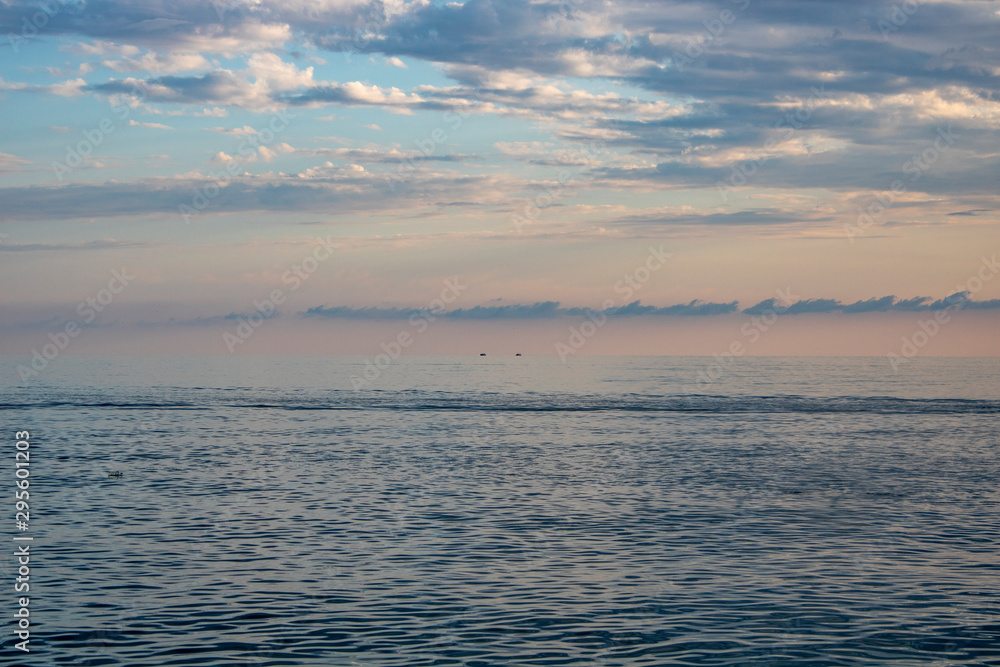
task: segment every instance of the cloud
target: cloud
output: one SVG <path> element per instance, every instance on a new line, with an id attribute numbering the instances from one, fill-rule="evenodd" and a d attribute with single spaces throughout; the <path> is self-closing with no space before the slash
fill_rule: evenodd
<path id="1" fill-rule="evenodd" d="M 245 70 L 216 69 L 196 76 L 162 76 L 146 79 L 138 78 L 112 79 L 103 83 L 85 84 L 82 79 L 64 84 L 63 94 L 79 94 L 80 89 L 110 96 L 123 95 L 139 99 L 146 103 L 195 105 L 218 104 L 260 111 L 285 106 L 312 106 L 334 103 L 346 106 L 381 106 L 400 113 L 412 113 L 412 109 L 421 107 L 424 101 L 419 94 L 406 92 L 396 87 L 385 88 L 357 81 L 342 83 L 313 81 L 313 67 L 301 70 L 291 63 L 285 63 L 275 54 L 258 54 L 251 57 Z M 30 88 L 39 92 L 54 92 L 50 86 Z"/>
<path id="2" fill-rule="evenodd" d="M 561 317 L 579 317 L 598 312 L 616 316 L 654 315 L 659 316 L 701 316 L 731 313 L 736 311 L 736 303 L 708 303 L 695 300 L 688 303 L 660 308 L 642 305 L 637 301 L 622 307 L 601 311 L 578 307 L 563 308 L 557 301 L 538 302 L 533 304 L 517 304 L 498 306 L 479 306 L 464 308 L 433 314 L 438 317 L 461 320 L 537 319 Z M 307 310 L 304 315 L 313 317 L 363 319 L 405 319 L 418 310 L 394 308 L 362 308 L 318 306 Z"/>
<path id="3" fill-rule="evenodd" d="M 946 308 L 960 306 L 964 309 L 1000 309 L 1000 299 L 981 301 L 970 300 L 968 292 L 959 292 L 932 302 L 929 297 L 919 297 L 899 300 L 895 296 L 875 297 L 850 304 L 844 304 L 834 299 L 807 299 L 788 304 L 773 298 L 765 300 L 743 310 L 743 314 L 760 315 L 774 313 L 791 315 L 817 313 L 833 313 L 840 312 L 850 314 L 884 312 L 922 312 L 942 310 Z"/>
<path id="4" fill-rule="evenodd" d="M 618 316 L 641 315 L 668 316 L 700 316 L 719 315 L 733 313 L 738 310 L 738 302 L 719 303 L 705 302 L 698 300 L 693 300 L 685 304 L 662 307 L 642 306 L 638 300 L 610 312 Z"/>
<path id="5" fill-rule="evenodd" d="M 132 120 L 129 121 L 129 126 L 156 129 L 174 130 L 175 128 L 164 124 L 152 122 L 139 122 Z"/>
<path id="6" fill-rule="evenodd" d="M 412 111 L 411 107 L 417 107 L 424 100 L 417 94 L 408 94 L 396 87 L 382 88 L 374 84 L 368 85 L 357 81 L 342 84 L 331 83 L 314 86 L 303 92 L 283 95 L 276 101 L 293 105 L 314 105 L 326 103 L 336 103 L 348 106 L 381 106 L 408 113 Z"/>
<path id="7" fill-rule="evenodd" d="M 220 151 L 215 154 L 210 160 L 210 163 L 214 164 L 223 165 L 229 164 L 231 162 L 235 161 L 234 157 L 224 152 Z"/>
<path id="8" fill-rule="evenodd" d="M 602 220 L 601 225 L 620 227 L 635 230 L 681 226 L 762 227 L 796 225 L 806 222 L 815 223 L 829 222 L 833 219 L 826 213 L 811 212 L 807 215 L 795 209 L 767 208 L 754 209 L 728 212 L 704 212 L 687 209 L 657 209 L 647 212 L 641 211 L 627 215 Z"/>
<path id="9" fill-rule="evenodd" d="M 276 48 L 291 40 L 293 28 L 284 21 L 270 19 L 261 14 L 254 15 L 251 7 L 227 12 L 221 18 L 215 6 L 229 3 L 207 3 L 196 0 L 179 0 L 170 3 L 169 10 L 155 3 L 138 3 L 127 0 L 90 0 L 85 3 L 59 2 L 44 27 L 45 34 L 88 39 L 90 43 L 77 41 L 70 49 L 80 55 L 107 56 L 136 56 L 142 48 L 167 53 L 208 53 L 230 55 Z M 20 34 L 23 19 L 38 11 L 38 4 L 29 0 L 9 0 L 0 5 L 0 29 L 4 33 Z M 277 8 L 280 3 L 268 2 L 269 6 Z M 302 22 L 306 21 L 303 11 Z"/>
<path id="10" fill-rule="evenodd" d="M 960 306 L 964 309 L 1000 310 L 1000 299 L 981 301 L 970 301 L 968 293 L 957 293 L 946 298 L 930 303 L 928 298 L 898 300 L 893 296 L 874 298 L 845 305 L 834 299 L 804 299 L 785 306 L 773 297 L 740 311 L 736 301 L 721 303 L 693 300 L 687 303 L 661 307 L 642 305 L 639 300 L 620 307 L 599 310 L 577 307 L 562 307 L 559 302 L 553 301 L 497 306 L 486 305 L 432 313 L 442 319 L 469 320 L 546 319 L 562 317 L 582 317 L 594 314 L 602 314 L 613 317 L 705 317 L 735 314 L 741 312 L 745 315 L 763 315 L 775 312 L 784 315 L 820 314 L 825 313 L 925 312 Z M 315 306 L 302 313 L 306 317 L 338 319 L 385 320 L 405 320 L 415 313 L 422 313 L 422 309 L 333 306 Z"/>
<path id="11" fill-rule="evenodd" d="M 406 165 L 412 165 L 421 163 L 425 161 L 430 162 L 457 163 L 478 159 L 476 155 L 450 153 L 444 153 L 437 155 L 432 154 L 428 155 L 418 150 L 404 151 L 394 147 L 387 147 L 370 144 L 365 148 L 294 148 L 286 143 L 281 145 L 281 151 L 299 156 L 357 162 L 369 164 Z"/>
<path id="12" fill-rule="evenodd" d="M 7 82 L 0 77 L 0 90 L 7 90 L 39 94 L 50 94 L 65 97 L 75 97 L 84 94 L 87 88 L 87 82 L 82 78 L 78 78 L 49 85 L 34 85 L 17 82 Z"/>
<path id="13" fill-rule="evenodd" d="M 417 169 L 389 187 L 385 173 L 371 172 L 356 164 L 338 165 L 329 162 L 294 174 L 274 173 L 237 175 L 212 198 L 202 215 L 252 211 L 337 211 L 339 215 L 354 212 L 386 212 L 411 211 L 428 197 L 433 201 L 476 201 L 479 207 L 494 206 L 512 193 L 519 185 L 514 179 L 500 175 L 466 176 L 459 178 L 448 172 Z M 191 173 L 180 176 L 97 183 L 71 183 L 59 186 L 13 186 L 0 189 L 0 220 L 81 219 L 160 214 L 179 215 L 180 204 L 190 205 L 197 193 L 214 187 L 217 178 L 207 174 Z M 216 164 L 225 164 L 236 157 L 223 153 L 212 158 Z M 257 158 L 240 156 L 241 161 L 249 163 Z"/>
<path id="14" fill-rule="evenodd" d="M 228 116 L 228 112 L 225 108 L 215 107 L 210 109 L 206 108 L 190 114 L 195 117 L 216 117 L 220 118 Z M 178 114 L 181 112 L 175 112 Z"/>
<path id="15" fill-rule="evenodd" d="M 943 224 L 992 212 L 1000 153 L 986 150 L 1000 125 L 1000 52 L 995 39 L 996 15 L 989 2 L 923 2 L 902 28 L 883 35 L 878 26 L 893 11 L 890 3 L 761 0 L 717 3 L 565 0 L 469 0 L 463 3 L 384 0 L 235 0 L 218 3 L 175 0 L 166 11 L 156 3 L 92 0 L 85 4 L 62 5 L 45 29 L 91 69 L 64 76 L 81 76 L 49 84 L 0 81 L 0 88 L 24 93 L 123 97 L 153 113 L 225 116 L 229 107 L 261 112 L 283 106 L 377 107 L 401 114 L 453 112 L 496 116 L 532 125 L 540 141 L 497 144 L 503 155 L 534 167 L 574 167 L 595 187 L 618 191 L 712 190 L 742 171 L 751 174 L 725 196 L 770 189 L 821 189 L 843 197 L 829 206 L 627 211 L 603 224 L 646 231 L 674 226 L 831 226 L 855 208 L 837 205 L 874 189 L 886 191 L 911 159 L 932 148 L 938 127 L 953 127 L 957 141 L 931 171 L 906 184 L 910 193 L 934 193 L 942 202 L 896 203 L 886 224 Z M 371 55 L 371 61 L 412 68 L 386 76 L 415 76 L 413 61 L 429 62 L 450 80 L 429 85 L 389 85 L 384 81 L 323 81 L 314 77 L 315 49 Z M 27 0 L 0 3 L 0 28 L 16 34 L 25 15 L 38 7 Z M 724 7 L 736 17 L 716 35 L 706 29 Z M 351 160 L 355 164 L 386 164 L 407 158 L 384 153 Z M 588 154 L 573 147 L 598 140 L 607 149 Z M 327 168 L 319 164 L 302 177 L 311 180 Z M 465 174 L 452 173 L 453 188 L 460 191 Z M 334 161 L 348 158 L 315 150 L 315 156 Z M 259 163 L 276 157 L 260 151 Z M 424 165 L 447 160 L 434 155 Z"/>
<path id="16" fill-rule="evenodd" d="M 392 320 L 405 320 L 418 310 L 416 309 L 378 308 L 377 307 L 359 308 L 340 306 L 331 307 L 323 306 L 316 306 L 304 312 L 305 317 L 316 317 L 336 319 Z"/>
<path id="17" fill-rule="evenodd" d="M 559 303 L 554 301 L 548 301 L 527 305 L 491 306 L 478 306 L 468 309 L 457 309 L 444 314 L 447 318 L 458 319 L 472 319 L 476 320 L 491 319 L 523 319 L 550 318 L 566 314 L 568 310 L 559 308 Z"/>
<path id="18" fill-rule="evenodd" d="M 66 251 L 76 252 L 83 250 L 100 250 L 147 247 L 161 245 L 157 242 L 117 241 L 112 238 L 81 243 L 43 243 L 21 244 L 0 244 L 0 252 L 43 252 Z"/>
<path id="19" fill-rule="evenodd" d="M 1000 309 L 1000 299 L 992 299 L 990 300 L 978 301 L 970 300 L 964 301 L 961 308 L 976 310 L 991 310 Z"/>
<path id="20" fill-rule="evenodd" d="M 258 149 L 258 154 L 262 160 L 266 162 L 270 162 L 277 156 L 277 152 L 271 149 L 266 146 L 260 146 Z"/>
<path id="21" fill-rule="evenodd" d="M 860 301 L 847 305 L 839 306 L 839 309 L 846 313 L 885 312 L 892 310 L 903 311 L 918 311 L 923 309 L 925 302 L 930 299 L 923 297 L 918 297 L 906 300 L 898 300 L 893 296 L 885 296 L 887 297 L 876 298 Z M 834 304 L 831 309 L 834 310 L 838 309 L 839 304 Z"/>
<path id="22" fill-rule="evenodd" d="M 279 96 L 303 87 L 308 88 L 313 86 L 313 67 L 299 70 L 294 64 L 283 62 L 279 56 L 267 53 L 251 55 L 244 70 L 217 69 L 198 76 L 162 76 L 146 79 L 135 78 L 113 79 L 104 83 L 86 85 L 85 90 L 110 95 L 124 95 L 138 98 L 148 103 L 168 103 L 192 105 L 219 104 L 257 110 L 271 109 L 279 105 L 278 100 Z"/>
<path id="23" fill-rule="evenodd" d="M 113 57 L 130 56 L 135 56 L 140 54 L 141 50 L 136 46 L 129 44 L 117 44 L 113 42 L 98 39 L 92 42 L 77 42 L 73 44 L 60 46 L 60 50 L 83 56 Z"/>
<path id="24" fill-rule="evenodd" d="M 117 72 L 144 72 L 152 74 L 164 74 L 207 69 L 211 66 L 210 62 L 199 53 L 170 53 L 161 55 L 154 52 L 149 52 L 137 58 L 127 57 L 116 60 L 104 60 L 99 64 Z"/>
<path id="25" fill-rule="evenodd" d="M 951 217 L 956 216 L 976 216 L 980 213 L 989 211 L 989 209 L 972 209 L 968 210 L 948 213 L 947 216 Z"/>
<path id="26" fill-rule="evenodd" d="M 4 153 L 0 153 L 0 173 L 6 173 L 22 171 L 25 170 L 23 168 L 31 164 L 31 161 L 22 158 L 11 154 Z"/>
<path id="27" fill-rule="evenodd" d="M 204 128 L 205 129 L 217 133 L 239 136 L 250 136 L 259 134 L 258 130 L 248 125 L 245 125 L 239 128 L 228 128 L 222 127 Z"/>

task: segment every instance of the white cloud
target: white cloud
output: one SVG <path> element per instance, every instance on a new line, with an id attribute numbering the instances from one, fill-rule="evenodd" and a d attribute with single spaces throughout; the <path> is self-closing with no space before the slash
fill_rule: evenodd
<path id="1" fill-rule="evenodd" d="M 341 88 L 351 99 L 372 104 L 385 105 L 401 105 L 412 104 L 423 100 L 417 95 L 408 95 L 396 87 L 385 89 L 375 85 L 366 85 L 358 81 L 344 83 Z"/>
<path id="2" fill-rule="evenodd" d="M 102 65 L 118 72 L 146 72 L 153 76 L 165 74 L 208 69 L 212 65 L 199 53 L 170 53 L 165 55 L 149 52 L 138 58 L 125 58 L 118 60 L 108 60 L 102 61 Z"/>
<path id="3" fill-rule="evenodd" d="M 430 100 L 451 105 L 456 109 L 468 113 L 490 113 L 529 120 L 567 121 L 582 124 L 611 117 L 630 117 L 642 120 L 658 120 L 690 114 L 690 106 L 659 100 L 647 100 L 631 97 L 622 97 L 613 92 L 597 93 L 571 87 L 561 82 L 553 82 L 521 72 L 487 72 L 474 68 L 451 68 L 452 74 L 475 83 L 475 87 L 467 86 L 442 87 L 427 85 L 416 87 L 415 91 Z"/>
<path id="4" fill-rule="evenodd" d="M 82 90 L 86 85 L 85 79 L 80 78 L 46 86 L 32 85 L 20 82 L 7 82 L 0 78 L 0 90 L 10 90 L 28 92 L 53 94 L 64 97 L 75 97 L 83 94 Z"/>
<path id="5" fill-rule="evenodd" d="M 931 121 L 965 121 L 964 125 L 993 128 L 1000 127 L 1000 101 L 991 98 L 984 92 L 961 86 L 946 86 L 938 88 L 888 95 L 852 93 L 832 95 L 822 98 L 809 98 L 787 97 L 774 106 L 780 109 L 794 109 L 808 107 L 877 113 L 885 118 L 903 119 L 917 123 Z"/>
<path id="6" fill-rule="evenodd" d="M 112 80 L 92 88 L 110 95 L 125 95 L 135 100 L 143 99 L 147 105 L 151 103 L 201 104 L 206 103 L 225 104 L 260 111 L 273 109 L 281 105 L 276 99 L 279 95 L 313 86 L 313 67 L 299 70 L 294 64 L 284 62 L 276 54 L 266 53 L 251 56 L 245 69 L 237 71 L 225 69 L 217 69 L 200 76 L 145 79 L 132 77 L 119 80 Z M 206 109 L 202 115 L 221 115 L 214 110 L 210 112 Z"/>
<path id="7" fill-rule="evenodd" d="M 217 133 L 240 136 L 246 136 L 255 135 L 259 133 L 256 129 L 248 125 L 245 125 L 239 128 L 228 128 L 222 127 L 204 128 L 209 131 Z"/>
<path id="8" fill-rule="evenodd" d="M 138 122 L 134 120 L 129 120 L 129 126 L 146 128 L 153 129 L 159 129 L 172 130 L 176 128 L 169 126 L 164 124 L 152 122 Z"/>
<path id="9" fill-rule="evenodd" d="M 60 50 L 67 51 L 78 55 L 89 56 L 98 56 L 102 57 L 113 56 L 121 57 L 125 56 L 129 57 L 138 55 L 141 51 L 138 47 L 128 44 L 119 44 L 109 41 L 97 40 L 91 43 L 77 42 L 76 44 L 60 47 Z"/>
<path id="10" fill-rule="evenodd" d="M 214 107 L 210 109 L 206 107 L 199 112 L 196 112 L 190 115 L 197 117 L 227 117 L 229 112 L 225 109 L 220 107 Z"/>
<path id="11" fill-rule="evenodd" d="M 81 77 L 76 79 L 67 81 L 47 87 L 47 92 L 60 96 L 67 97 L 72 97 L 84 94 L 82 90 L 86 83 Z"/>

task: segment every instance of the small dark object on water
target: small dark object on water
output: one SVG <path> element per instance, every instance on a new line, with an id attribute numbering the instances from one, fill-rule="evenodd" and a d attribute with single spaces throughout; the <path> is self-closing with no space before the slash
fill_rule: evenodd
<path id="1" fill-rule="evenodd" d="M 516 356 L 519 357 L 523 355 L 520 353 L 516 353 L 515 357 Z"/>
<path id="2" fill-rule="evenodd" d="M 486 353 L 480 353 L 480 356 L 487 356 Z"/>
<path id="3" fill-rule="evenodd" d="M 108 473 L 108 477 L 122 477 L 123 473 L 120 471 L 115 471 Z"/>

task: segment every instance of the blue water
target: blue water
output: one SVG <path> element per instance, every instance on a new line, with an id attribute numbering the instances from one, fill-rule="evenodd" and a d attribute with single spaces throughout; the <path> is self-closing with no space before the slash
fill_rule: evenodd
<path id="1" fill-rule="evenodd" d="M 31 431 L 32 640 L 30 656 L 14 651 L 13 623 L 5 630 L 0 664 L 35 665 L 853 665 L 1000 665 L 1000 492 L 1000 361 L 989 359 L 915 359 L 896 375 L 884 359 L 741 359 L 698 395 L 688 390 L 712 359 L 700 358 L 477 358 L 413 358 L 396 361 L 366 391 L 352 391 L 350 377 L 364 371 L 361 358 L 63 357 L 26 385 L 11 371 L 24 360 L 4 359 L 0 417 L 8 446 L 16 429 Z M 5 446 L 4 482 L 13 487 L 13 447 Z M 4 578 L 16 577 L 13 548 L 4 550 Z M 12 610 L 16 596 L 5 583 L 0 601 Z M 12 496 L 4 539 L 15 537 Z"/>

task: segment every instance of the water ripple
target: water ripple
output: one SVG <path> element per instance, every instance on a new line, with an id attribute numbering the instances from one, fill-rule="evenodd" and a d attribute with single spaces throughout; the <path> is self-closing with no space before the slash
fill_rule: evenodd
<path id="1" fill-rule="evenodd" d="M 5 409 L 39 424 L 32 456 L 32 498 L 38 497 L 39 590 L 36 608 L 39 665 L 304 665 L 855 665 L 860 664 L 995 665 L 1000 658 L 997 594 L 997 444 L 994 402 L 878 399 L 769 397 L 630 397 L 619 402 L 578 395 L 575 406 L 543 411 L 531 406 L 554 398 L 471 395 L 468 409 L 455 409 L 456 396 L 282 397 L 215 400 L 198 391 L 179 401 L 174 390 L 128 403 L 101 395 L 78 403 L 72 395 Z M 399 409 L 373 409 L 365 403 L 396 400 Z M 352 410 L 325 410 L 323 402 L 355 403 Z"/>

